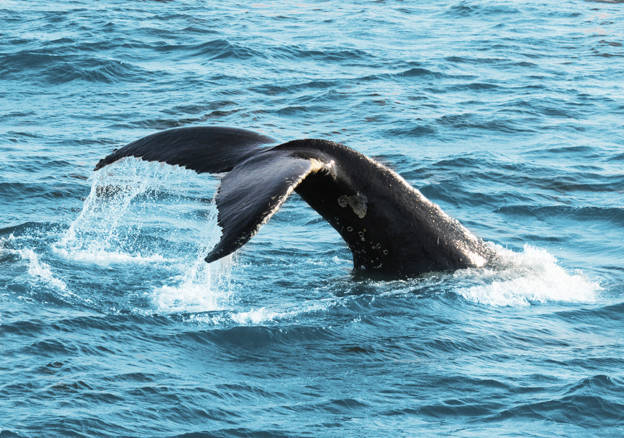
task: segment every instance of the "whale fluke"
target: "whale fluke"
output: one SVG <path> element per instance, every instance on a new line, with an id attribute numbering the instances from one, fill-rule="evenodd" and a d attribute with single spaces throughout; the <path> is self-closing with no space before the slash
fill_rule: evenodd
<path id="1" fill-rule="evenodd" d="M 221 240 L 205 258 L 208 263 L 232 253 L 246 243 L 258 230 L 281 206 L 285 202 L 289 195 L 306 176 L 312 172 L 321 170 L 322 165 L 316 164 L 311 160 L 293 156 L 287 151 L 268 150 L 246 160 L 235 167 L 221 181 L 216 198 L 216 204 L 218 211 L 218 223 L 222 228 Z"/>
<path id="2" fill-rule="evenodd" d="M 133 142 L 115 151 L 97 163 L 95 171 L 122 158 L 132 156 L 148 161 L 156 161 L 174 165 L 179 165 L 200 173 L 208 172 L 215 173 L 221 173 L 229 171 L 238 163 L 254 154 L 257 150 L 259 145 L 276 144 L 276 140 L 266 136 L 247 130 L 223 127 L 187 127 L 168 130 L 149 135 Z"/>
<path id="3" fill-rule="evenodd" d="M 214 127 L 176 129 L 157 133 L 131 143 L 107 156 L 97 164 L 96 170 L 127 156 L 183 166 L 198 172 L 225 173 L 216 196 L 219 224 L 223 230 L 221 239 L 206 257 L 208 263 L 232 253 L 245 244 L 281 206 L 294 190 L 337 230 L 352 252 L 355 270 L 390 277 L 412 276 L 427 272 L 481 266 L 493 256 L 491 248 L 426 198 L 391 169 L 343 145 L 329 141 L 312 139 L 297 140 L 269 147 L 277 141 L 263 135 L 241 129 Z"/>

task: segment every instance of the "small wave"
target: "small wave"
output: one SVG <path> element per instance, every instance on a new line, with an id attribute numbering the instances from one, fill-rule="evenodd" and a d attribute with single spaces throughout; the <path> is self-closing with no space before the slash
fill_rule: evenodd
<path id="1" fill-rule="evenodd" d="M 359 59 L 367 59 L 370 55 L 366 51 L 354 48 L 342 48 L 326 47 L 320 50 L 309 49 L 299 45 L 277 45 L 272 48 L 273 56 L 279 58 L 287 58 L 296 59 L 299 61 L 303 60 L 322 61 L 329 61 L 333 62 L 348 61 L 352 62 Z"/>
<path id="2" fill-rule="evenodd" d="M 445 75 L 439 72 L 419 67 L 414 67 L 407 70 L 394 74 L 394 76 L 401 77 L 429 77 L 438 79 L 444 77 Z"/>
<path id="3" fill-rule="evenodd" d="M 575 322 L 582 321 L 592 318 L 597 318 L 603 320 L 606 324 L 610 324 L 614 321 L 618 321 L 620 322 L 624 321 L 624 303 L 618 303 L 616 304 L 612 304 L 596 308 L 584 309 L 586 308 L 562 311 L 557 313 L 560 318 Z"/>
<path id="4" fill-rule="evenodd" d="M 374 74 L 358 78 L 358 80 L 365 81 L 392 80 L 407 78 L 420 78 L 433 80 L 434 79 L 438 80 L 453 77 L 445 73 L 416 66 L 405 70 Z M 464 75 L 459 77 L 465 77 Z"/>
<path id="5" fill-rule="evenodd" d="M 215 313 L 211 312 L 199 313 L 194 314 L 189 317 L 188 321 L 196 322 L 213 326 L 226 326 L 230 325 L 239 326 L 262 326 L 276 322 L 296 315 L 302 312 L 290 311 L 282 311 L 275 309 L 261 307 L 244 311 L 227 311 Z M 184 306 L 181 310 L 193 309 L 194 303 L 187 300 Z"/>
<path id="6" fill-rule="evenodd" d="M 451 5 L 447 10 L 445 14 L 454 17 L 485 16 L 504 14 L 515 14 L 519 12 L 517 9 L 510 5 L 502 4 L 476 4 L 463 0 L 458 3 Z"/>
<path id="7" fill-rule="evenodd" d="M 62 57 L 45 51 L 29 50 L 25 50 L 16 53 L 4 54 L 0 57 L 0 66 L 0 72 L 4 74 L 18 73 L 28 69 L 35 68 L 44 67 L 63 59 Z"/>
<path id="8" fill-rule="evenodd" d="M 243 60 L 253 58 L 260 58 L 264 55 L 260 52 L 245 46 L 231 42 L 225 39 L 215 39 L 213 40 L 192 44 L 161 44 L 153 46 L 154 50 L 165 53 L 177 53 L 180 59 L 184 59 L 195 58 L 208 60 L 231 59 L 238 59 Z"/>
<path id="9" fill-rule="evenodd" d="M 417 123 L 409 123 L 404 126 L 385 130 L 385 133 L 393 137 L 403 137 L 410 138 L 428 136 L 435 134 L 436 130 L 429 125 L 425 123 L 415 124 Z"/>
<path id="10" fill-rule="evenodd" d="M 304 315 L 319 312 L 324 312 L 336 305 L 339 301 L 334 298 L 326 298 L 328 299 L 315 300 L 307 302 L 274 307 L 266 306 L 241 310 L 230 309 L 215 313 L 216 312 L 195 313 L 186 318 L 191 321 L 214 326 L 267 326 L 278 324 L 283 321 L 296 320 Z M 192 309 L 193 302 L 186 301 L 186 305 L 182 310 L 186 311 Z"/>
<path id="11" fill-rule="evenodd" d="M 34 279 L 51 286 L 63 292 L 71 294 L 68 290 L 66 283 L 62 280 L 54 276 L 49 265 L 41 261 L 38 255 L 33 250 L 28 248 L 14 249 L 6 248 L 7 243 L 15 241 L 13 234 L 8 237 L 9 238 L 0 239 L 0 255 L 4 252 L 10 254 L 18 255 L 20 258 L 28 263 L 28 274 Z"/>
<path id="12" fill-rule="evenodd" d="M 472 82 L 470 83 L 466 83 L 448 87 L 449 90 L 455 90 L 459 91 L 470 90 L 478 91 L 489 90 L 500 90 L 504 88 L 494 83 L 482 82 Z"/>
<path id="13" fill-rule="evenodd" d="M 491 420 L 499 420 L 513 418 L 526 418 L 535 419 L 536 417 L 563 424 L 578 423 L 589 429 L 598 430 L 606 427 L 621 426 L 623 418 L 622 413 L 624 406 L 621 402 L 621 397 L 604 396 L 601 391 L 597 394 L 593 391 L 587 394 L 575 394 L 543 401 L 535 401 L 521 404 L 505 410 L 492 417 Z"/>
<path id="14" fill-rule="evenodd" d="M 61 84 L 76 80 L 81 80 L 92 82 L 113 83 L 134 78 L 144 79 L 144 71 L 137 66 L 120 60 L 62 54 L 55 53 L 51 50 L 39 51 L 26 50 L 0 56 L 0 72 L 8 77 L 15 76 L 23 76 L 27 71 L 50 84 Z"/>
<path id="15" fill-rule="evenodd" d="M 456 114 L 445 115 L 437 119 L 436 123 L 443 126 L 448 126 L 457 129 L 473 129 L 497 132 L 511 133 L 524 132 L 532 132 L 532 129 L 528 128 L 523 124 L 517 123 L 513 119 L 500 117 L 492 118 L 486 118 L 480 115 L 471 113 Z"/>
<path id="16" fill-rule="evenodd" d="M 621 379 L 615 378 L 602 374 L 587 377 L 582 379 L 571 386 L 566 393 L 566 395 L 590 395 L 598 393 L 611 394 L 617 396 L 624 392 L 624 381 Z"/>
<path id="17" fill-rule="evenodd" d="M 187 46 L 186 49 L 190 51 L 192 56 L 203 57 L 208 57 L 211 59 L 226 59 L 230 58 L 239 59 L 248 59 L 256 56 L 260 56 L 260 53 L 241 45 L 232 43 L 224 39 L 216 39 L 211 41 L 205 42 L 192 46 Z"/>
<path id="18" fill-rule="evenodd" d="M 459 271 L 453 275 L 459 278 L 468 278 L 479 283 L 471 286 L 459 289 L 458 293 L 465 299 L 476 303 L 497 306 L 527 306 L 535 303 L 558 302 L 583 303 L 592 303 L 596 301 L 598 292 L 602 289 L 598 283 L 588 278 L 579 271 L 570 273 L 558 264 L 556 258 L 545 250 L 525 245 L 523 251 L 518 253 L 496 246 L 496 250 L 499 256 L 495 267 L 477 272 L 477 270 Z"/>
<path id="19" fill-rule="evenodd" d="M 178 335 L 178 338 L 185 339 L 185 342 L 196 342 L 202 344 L 208 342 L 225 347 L 230 352 L 234 349 L 239 349 L 265 351 L 272 346 L 278 345 L 299 344 L 310 341 L 317 342 L 323 339 L 329 340 L 335 337 L 335 333 L 331 327 L 320 327 L 316 325 L 309 325 L 297 324 L 286 326 L 274 325 L 270 326 L 258 325 L 249 326 L 245 325 L 237 325 L 229 327 L 221 327 L 188 331 Z"/>
<path id="20" fill-rule="evenodd" d="M 543 206 L 538 206 L 525 204 L 521 205 L 512 205 L 500 207 L 496 211 L 503 214 L 524 216 L 537 217 L 546 217 L 550 218 L 557 217 L 574 219 L 576 221 L 607 221 L 619 226 L 624 225 L 624 208 L 620 207 L 596 207 L 592 206 L 574 207 L 565 205 Z M 598 191 L 596 185 L 593 186 L 594 191 Z"/>

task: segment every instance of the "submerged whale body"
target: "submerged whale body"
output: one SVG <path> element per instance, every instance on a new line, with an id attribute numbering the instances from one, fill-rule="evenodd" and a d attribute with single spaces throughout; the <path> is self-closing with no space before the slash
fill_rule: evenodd
<path id="1" fill-rule="evenodd" d="M 390 277 L 412 276 L 428 272 L 482 266 L 492 257 L 491 248 L 426 198 L 391 169 L 346 146 L 329 141 L 313 139 L 297 140 L 281 144 L 269 137 L 247 130 L 219 127 L 189 127 L 169 130 L 153 134 L 133 142 L 111 153 L 96 165 L 95 171 L 125 157 L 133 156 L 148 161 L 156 161 L 182 166 L 200 173 L 225 173 L 217 192 L 218 223 L 222 228 L 222 238 L 206 257 L 206 262 L 212 262 L 235 251 L 246 243 L 295 191 L 339 232 L 352 252 L 355 271 Z"/>

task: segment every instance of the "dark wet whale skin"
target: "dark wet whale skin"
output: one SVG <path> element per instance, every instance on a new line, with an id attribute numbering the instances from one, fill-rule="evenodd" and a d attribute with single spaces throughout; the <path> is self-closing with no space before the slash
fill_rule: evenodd
<path id="1" fill-rule="evenodd" d="M 456 220 L 450 217 L 397 174 L 385 166 L 346 146 L 323 140 L 297 140 L 278 146 L 273 149 L 287 149 L 303 156 L 318 159 L 330 164 L 327 169 L 310 175 L 294 190 L 338 231 L 352 251 L 355 271 L 386 276 L 412 276 L 427 272 L 481 266 L 493 256 L 491 248 L 471 233 Z"/>

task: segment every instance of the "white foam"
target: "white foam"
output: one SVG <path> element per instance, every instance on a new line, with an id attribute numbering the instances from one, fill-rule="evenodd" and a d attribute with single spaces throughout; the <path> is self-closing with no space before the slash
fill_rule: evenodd
<path id="1" fill-rule="evenodd" d="M 8 245 L 15 246 L 16 240 L 13 233 L 6 238 L 0 238 L 0 254 L 4 253 L 17 255 L 28 264 L 28 274 L 34 281 L 39 282 L 56 289 L 66 296 L 77 296 L 70 291 L 64 281 L 54 276 L 50 266 L 46 263 L 41 261 L 39 257 L 35 251 L 29 248 L 21 248 L 13 249 L 6 246 Z"/>
<path id="2" fill-rule="evenodd" d="M 38 255 L 31 249 L 27 249 L 7 250 L 19 255 L 24 260 L 28 262 L 28 273 L 30 276 L 63 292 L 68 292 L 66 283 L 60 279 L 56 278 L 53 274 L 49 265 L 39 260 Z"/>
<path id="3" fill-rule="evenodd" d="M 29 262 L 28 271 L 31 276 L 37 277 L 51 285 L 62 291 L 67 291 L 67 287 L 65 282 L 57 278 L 53 275 L 49 265 L 40 261 L 36 253 L 30 249 L 19 250 L 23 258 L 26 258 Z"/>
<path id="4" fill-rule="evenodd" d="M 94 249 L 76 250 L 69 251 L 61 247 L 52 247 L 55 252 L 66 258 L 81 262 L 97 264 L 104 266 L 117 263 L 162 263 L 169 260 L 159 254 L 155 254 L 143 256 L 140 251 L 134 254 L 118 251 L 110 251 Z"/>
<path id="5" fill-rule="evenodd" d="M 337 302 L 335 299 L 325 299 L 317 301 L 300 304 L 293 307 L 267 308 L 263 307 L 251 309 L 247 311 L 237 312 L 233 312 L 229 314 L 229 318 L 234 322 L 241 325 L 256 325 L 269 323 L 280 320 L 290 319 L 294 319 L 302 315 L 313 312 L 326 311 Z"/>
<path id="6" fill-rule="evenodd" d="M 205 258 L 216 243 L 219 236 L 216 220 L 216 214 L 213 210 L 207 224 L 202 227 L 202 232 L 198 238 L 199 245 L 193 258 L 187 255 L 179 260 L 181 274 L 174 278 L 174 284 L 166 285 L 156 288 L 150 293 L 152 302 L 158 311 L 166 313 L 181 312 L 203 312 L 227 309 L 231 306 L 231 271 L 234 264 L 234 256 L 230 255 L 209 264 L 205 262 Z"/>
<path id="7" fill-rule="evenodd" d="M 518 253 L 496 246 L 496 250 L 499 256 L 496 266 L 490 268 L 465 270 L 456 272 L 454 277 L 463 277 L 479 284 L 459 289 L 458 293 L 466 299 L 477 303 L 495 306 L 525 306 L 535 303 L 557 302 L 586 303 L 595 302 L 601 287 L 599 283 L 588 278 L 580 271 L 570 273 L 558 264 L 556 258 L 546 250 L 525 245 L 522 252 Z"/>
<path id="8" fill-rule="evenodd" d="M 256 325 L 272 321 L 277 318 L 283 317 L 284 314 L 274 310 L 267 309 L 264 307 L 253 309 L 243 312 L 232 313 L 229 315 L 232 320 L 237 323 L 243 325 Z"/>
<path id="9" fill-rule="evenodd" d="M 159 312 L 166 313 L 189 312 L 203 312 L 219 310 L 223 309 L 228 300 L 228 295 L 201 284 L 186 284 L 182 284 L 173 286 L 162 286 L 152 291 L 151 296 L 152 302 Z"/>
<path id="10" fill-rule="evenodd" d="M 155 288 L 150 294 L 152 303 L 158 311 L 166 313 L 185 312 L 204 312 L 227 309 L 230 305 L 231 299 L 231 289 L 229 283 L 231 268 L 233 263 L 231 256 L 209 264 L 205 263 L 204 259 L 207 252 L 205 247 L 198 255 L 192 265 L 181 275 L 177 279 L 176 283 Z"/>
<path id="11" fill-rule="evenodd" d="M 246 326 L 269 325 L 280 321 L 296 319 L 302 315 L 313 312 L 322 312 L 327 310 L 338 302 L 335 298 L 329 298 L 327 299 L 305 303 L 298 303 L 284 306 L 270 307 L 259 307 L 241 311 L 230 309 L 225 309 L 216 313 L 212 312 L 191 314 L 188 318 L 189 321 L 218 326 L 226 326 L 232 324 Z M 231 303 L 233 308 L 235 303 Z"/>

